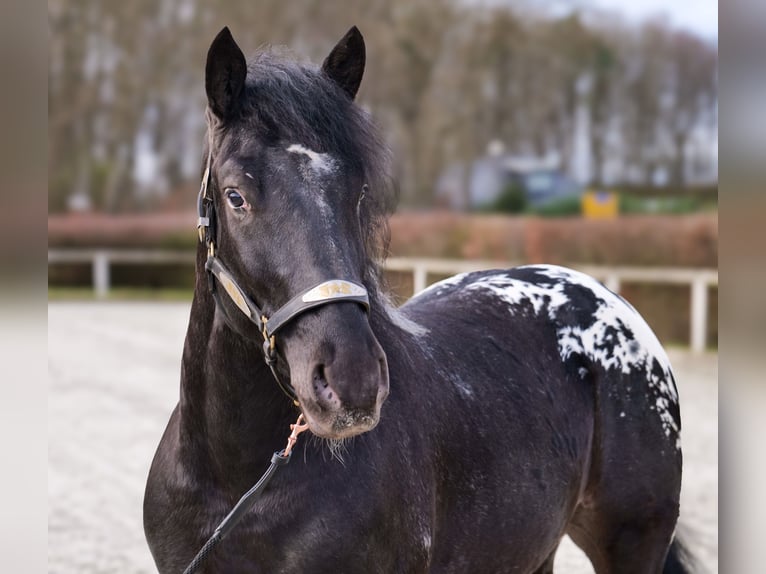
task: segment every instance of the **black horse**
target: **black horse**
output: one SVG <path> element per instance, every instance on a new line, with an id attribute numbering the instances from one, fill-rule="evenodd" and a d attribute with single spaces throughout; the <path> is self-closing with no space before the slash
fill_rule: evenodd
<path id="1" fill-rule="evenodd" d="M 648 326 L 628 303 L 585 275 L 556 266 L 530 266 L 460 275 L 434 285 L 396 310 L 381 289 L 381 267 L 387 243 L 386 218 L 392 204 L 386 152 L 366 113 L 353 103 L 364 70 L 365 48 L 361 33 L 353 27 L 318 69 L 297 64 L 266 50 L 248 64 L 227 28 L 215 38 L 207 58 L 208 150 L 200 202 L 202 243 L 198 250 L 196 286 L 182 362 L 180 398 L 157 450 L 147 484 L 144 507 L 145 533 L 160 573 L 180 573 L 236 501 L 266 469 L 271 454 L 282 446 L 299 409 L 314 436 L 299 443 L 294 462 L 277 475 L 237 529 L 208 556 L 205 572 L 312 573 L 550 573 L 559 542 L 566 533 L 584 550 L 599 574 L 685 572 L 674 537 L 681 484 L 680 422 L 677 392 L 668 359 Z M 286 400 L 263 356 L 264 350 L 275 374 L 297 401 Z"/>

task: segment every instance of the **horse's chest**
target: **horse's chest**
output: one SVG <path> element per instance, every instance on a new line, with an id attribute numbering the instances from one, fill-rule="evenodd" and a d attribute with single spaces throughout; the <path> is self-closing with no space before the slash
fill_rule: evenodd
<path id="1" fill-rule="evenodd" d="M 390 499 L 375 499 L 366 489 L 346 497 L 321 496 L 321 490 L 309 496 L 305 493 L 265 493 L 243 520 L 216 548 L 205 561 L 209 572 L 282 572 L 286 573 L 389 572 L 428 572 L 432 532 L 413 505 Z M 164 559 L 158 555 L 158 564 L 169 564 L 161 572 L 181 571 L 196 553 L 228 510 L 226 498 L 218 493 L 207 492 L 204 505 L 178 503 L 180 510 L 168 514 L 159 538 L 170 543 L 155 545 L 160 553 L 165 549 L 173 552 Z"/>

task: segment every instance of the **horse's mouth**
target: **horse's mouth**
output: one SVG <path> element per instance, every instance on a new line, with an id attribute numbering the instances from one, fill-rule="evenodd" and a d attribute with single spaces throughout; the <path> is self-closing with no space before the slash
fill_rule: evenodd
<path id="1" fill-rule="evenodd" d="M 337 412 L 324 411 L 318 415 L 313 414 L 307 409 L 303 409 L 304 416 L 311 432 L 320 438 L 333 439 L 340 439 L 349 438 L 369 431 L 376 427 L 379 421 L 380 413 L 380 408 L 376 407 L 373 411 L 365 410 L 352 410 L 342 409 Z"/>

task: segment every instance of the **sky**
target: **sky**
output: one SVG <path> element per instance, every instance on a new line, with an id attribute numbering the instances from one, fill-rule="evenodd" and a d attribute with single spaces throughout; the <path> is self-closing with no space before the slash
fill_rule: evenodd
<path id="1" fill-rule="evenodd" d="M 718 40 L 718 0 L 589 0 L 589 4 L 622 13 L 626 18 L 639 20 L 659 14 L 667 14 L 676 26 L 686 28 L 701 35 L 706 38 Z"/>
<path id="2" fill-rule="evenodd" d="M 718 40 L 718 0 L 462 0 L 468 4 L 501 5 L 511 5 L 526 4 L 547 10 L 550 14 L 559 15 L 567 14 L 574 10 L 591 7 L 619 15 L 629 22 L 637 22 L 658 16 L 667 16 L 673 26 L 686 29 L 717 44 Z M 763 4 L 763 0 L 750 0 L 753 2 Z"/>

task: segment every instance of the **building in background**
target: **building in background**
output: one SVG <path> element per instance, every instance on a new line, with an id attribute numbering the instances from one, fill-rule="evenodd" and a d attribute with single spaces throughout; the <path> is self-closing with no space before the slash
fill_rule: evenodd
<path id="1" fill-rule="evenodd" d="M 488 146 L 486 155 L 470 163 L 467 174 L 465 164 L 449 166 L 437 180 L 435 194 L 436 204 L 441 207 L 464 211 L 488 209 L 497 209 L 503 211 L 520 211 L 526 206 L 538 207 L 569 197 L 580 197 L 583 188 L 561 169 L 559 155 L 553 154 L 543 157 L 520 156 L 507 153 L 502 143 L 496 140 Z"/>

